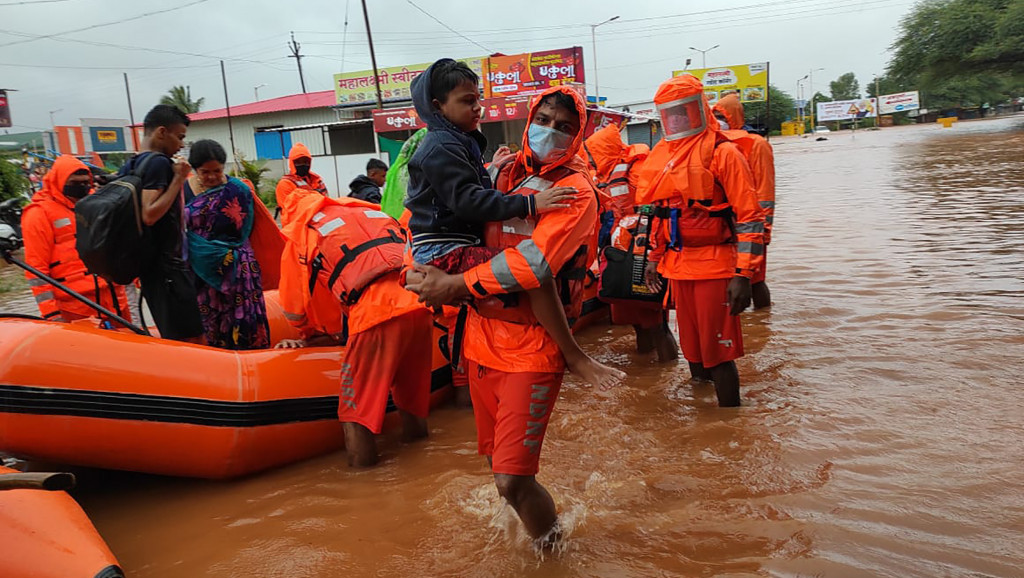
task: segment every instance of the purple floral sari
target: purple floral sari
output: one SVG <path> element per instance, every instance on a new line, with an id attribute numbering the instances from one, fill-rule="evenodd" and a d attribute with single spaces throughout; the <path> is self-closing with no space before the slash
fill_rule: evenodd
<path id="1" fill-rule="evenodd" d="M 209 241 L 228 248 L 222 250 L 223 258 L 200 260 L 198 251 L 188 259 L 194 271 L 200 312 L 207 342 L 210 346 L 234 350 L 269 348 L 270 344 L 269 328 L 261 281 L 260 268 L 248 238 L 251 228 L 253 205 L 252 191 L 239 180 L 232 178 L 225 184 L 194 196 L 190 183 L 186 183 L 185 221 L 188 232 L 198 238 L 190 238 L 190 247 L 202 243 L 205 257 L 209 255 L 210 247 L 202 241 Z"/>

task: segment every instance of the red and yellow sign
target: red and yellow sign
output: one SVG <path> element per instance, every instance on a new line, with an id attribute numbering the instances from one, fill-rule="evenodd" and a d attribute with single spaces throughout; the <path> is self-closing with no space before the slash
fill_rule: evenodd
<path id="1" fill-rule="evenodd" d="M 484 97 L 491 97 L 535 94 L 543 91 L 552 86 L 558 86 L 566 84 L 582 84 L 584 80 L 582 50 L 579 46 L 571 48 L 506 56 L 492 56 L 487 59 L 484 83 Z"/>

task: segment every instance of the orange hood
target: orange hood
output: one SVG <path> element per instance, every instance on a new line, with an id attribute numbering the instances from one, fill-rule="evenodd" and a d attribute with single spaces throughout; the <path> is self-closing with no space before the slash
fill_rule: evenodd
<path id="1" fill-rule="evenodd" d="M 596 166 L 597 179 L 605 179 L 614 168 L 627 154 L 629 148 L 623 143 L 619 127 L 612 123 L 592 134 L 585 142 L 586 150 Z"/>
<path id="2" fill-rule="evenodd" d="M 725 118 L 731 130 L 735 130 L 742 129 L 745 123 L 745 117 L 743 105 L 739 97 L 736 93 L 730 93 L 718 101 L 712 110 L 722 114 Z"/>
<path id="3" fill-rule="evenodd" d="M 705 129 L 700 133 L 671 141 L 663 139 L 656 144 L 641 169 L 636 204 L 646 204 L 679 196 L 686 198 L 703 198 L 703 191 L 714 180 L 708 168 L 712 159 L 715 144 L 720 128 L 703 93 L 703 86 L 699 79 L 688 73 L 663 82 L 654 97 L 655 105 L 660 105 L 699 95 L 705 118 Z"/>
<path id="4" fill-rule="evenodd" d="M 308 148 L 303 143 L 297 143 L 291 147 L 289 154 L 289 174 L 295 174 L 295 160 L 303 157 L 308 158 L 312 161 L 312 156 Z"/>
<path id="5" fill-rule="evenodd" d="M 89 170 L 85 164 L 74 156 L 65 154 L 58 157 L 43 179 L 43 188 L 33 196 L 33 201 L 52 200 L 68 207 L 73 207 L 74 203 L 63 194 L 63 189 L 67 181 L 72 174 L 80 170 Z"/>
<path id="6" fill-rule="evenodd" d="M 583 135 L 587 119 L 586 105 L 582 96 L 575 90 L 566 86 L 558 86 L 547 89 L 532 100 L 529 114 L 527 118 L 527 126 L 522 138 L 522 149 L 516 156 L 515 165 L 512 170 L 512 182 L 517 182 L 527 174 L 541 174 L 561 166 L 565 166 L 589 177 L 589 173 L 586 162 L 579 155 L 583 142 Z M 556 161 L 542 166 L 537 165 L 530 148 L 528 134 L 529 126 L 541 102 L 547 96 L 557 92 L 561 92 L 570 96 L 573 100 L 579 120 L 580 129 L 576 136 L 570 144 L 564 156 Z"/>

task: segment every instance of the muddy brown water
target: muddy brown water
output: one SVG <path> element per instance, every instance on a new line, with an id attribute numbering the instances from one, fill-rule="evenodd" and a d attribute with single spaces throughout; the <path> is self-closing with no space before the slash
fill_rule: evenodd
<path id="1" fill-rule="evenodd" d="M 582 338 L 588 351 L 629 371 L 627 384 L 604 397 L 568 378 L 551 421 L 539 477 L 554 495 L 569 535 L 564 553 L 541 559 L 532 552 L 512 511 L 501 504 L 482 458 L 476 455 L 473 422 L 469 412 L 445 408 L 431 417 L 431 439 L 410 447 L 384 436 L 382 466 L 361 472 L 349 469 L 338 453 L 240 480 L 218 483 L 105 472 L 87 474 L 77 497 L 132 577 L 336 576 L 605 577 L 700 576 L 1024 576 L 1024 248 L 1024 117 L 957 124 L 953 129 L 924 126 L 828 135 L 830 140 L 778 139 L 778 212 L 768 271 L 775 307 L 744 316 L 748 355 L 740 361 L 745 406 L 730 411 L 716 408 L 712 388 L 688 386 L 685 364 L 660 365 L 633 352 L 629 331 L 606 326 L 589 329 Z"/>

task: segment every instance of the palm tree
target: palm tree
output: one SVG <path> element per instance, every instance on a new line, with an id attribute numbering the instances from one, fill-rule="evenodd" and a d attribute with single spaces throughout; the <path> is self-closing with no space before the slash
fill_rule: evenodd
<path id="1" fill-rule="evenodd" d="M 187 114 L 199 112 L 204 102 L 205 98 L 199 98 L 194 101 L 191 99 L 190 86 L 174 86 L 160 100 L 160 104 L 171 105 L 177 107 L 183 112 Z"/>

